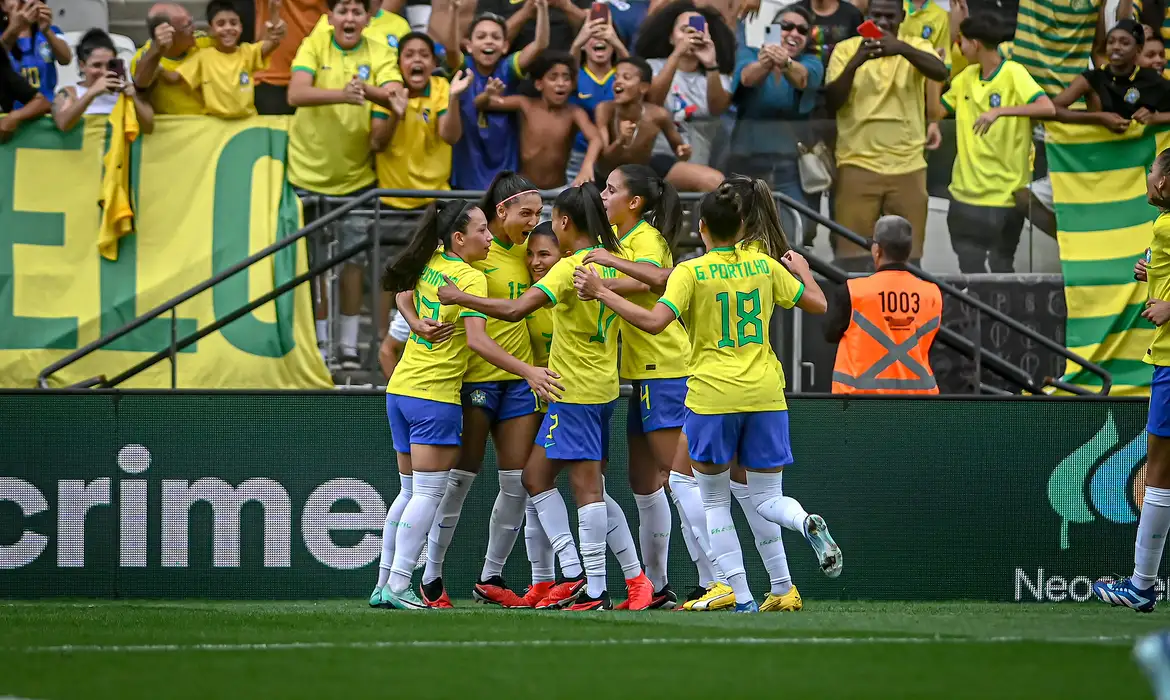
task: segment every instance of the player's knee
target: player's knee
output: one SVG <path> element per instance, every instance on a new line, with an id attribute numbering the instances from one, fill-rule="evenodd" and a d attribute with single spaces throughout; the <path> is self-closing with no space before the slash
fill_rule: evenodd
<path id="1" fill-rule="evenodd" d="M 747 486 L 752 504 L 758 512 L 766 504 L 776 499 L 783 497 L 782 480 L 782 472 L 771 473 L 755 472 L 747 472 Z"/>
<path id="2" fill-rule="evenodd" d="M 500 492 L 506 496 L 518 499 L 524 499 L 528 496 L 522 470 L 503 470 L 499 472 L 499 478 Z"/>

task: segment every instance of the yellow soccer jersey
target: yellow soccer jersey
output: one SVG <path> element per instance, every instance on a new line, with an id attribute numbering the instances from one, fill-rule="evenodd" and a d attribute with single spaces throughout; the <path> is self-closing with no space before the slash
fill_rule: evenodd
<path id="1" fill-rule="evenodd" d="M 904 0 L 905 17 L 899 29 L 899 38 L 920 38 L 930 43 L 942 60 L 950 67 L 951 61 L 950 48 L 951 44 L 949 11 L 939 6 L 932 0 L 927 0 L 921 9 L 916 9 L 912 0 Z"/>
<path id="2" fill-rule="evenodd" d="M 620 326 L 622 341 L 621 364 L 621 377 L 632 380 L 685 377 L 688 373 L 687 362 L 690 352 L 686 331 L 678 322 L 673 323 L 659 335 L 648 334 L 629 324 L 622 322 Z M 658 230 L 644 221 L 640 222 L 622 237 L 618 256 L 634 262 L 649 263 L 661 268 L 673 267 L 673 258 L 666 241 Z M 629 300 L 646 309 L 652 309 L 660 297 L 651 291 L 630 295 Z"/>
<path id="3" fill-rule="evenodd" d="M 371 17 L 367 26 L 362 32 L 363 36 L 375 43 L 384 45 L 392 51 L 397 61 L 398 42 L 403 36 L 411 31 L 409 22 L 398 14 L 380 9 L 377 13 Z M 318 36 L 322 34 L 332 35 L 333 28 L 329 21 L 329 14 L 323 14 L 314 26 L 309 36 Z"/>
<path id="4" fill-rule="evenodd" d="M 157 115 L 200 115 L 204 113 L 204 105 L 200 94 L 183 79 L 176 83 L 169 83 L 160 74 L 156 74 L 155 80 L 150 87 L 148 95 L 149 100 Z M 214 50 L 203 48 L 197 39 L 195 47 L 176 58 L 161 57 L 158 66 L 159 71 L 179 72 L 180 66 L 203 50 Z M 137 72 L 138 63 L 149 47 L 148 43 L 137 51 L 131 60 L 130 69 L 131 77 Z"/>
<path id="5" fill-rule="evenodd" d="M 553 335 L 553 309 L 549 307 L 543 307 L 525 318 L 532 348 L 534 366 L 547 367 L 550 353 Z"/>
<path id="6" fill-rule="evenodd" d="M 472 263 L 473 267 L 483 273 L 487 280 L 487 293 L 482 296 L 514 300 L 518 298 L 532 285 L 527 266 L 527 241 L 516 244 L 493 239 L 487 257 L 483 260 Z M 531 363 L 533 355 L 526 324 L 522 321 L 514 323 L 488 318 L 487 325 L 487 334 L 509 354 L 524 362 Z M 519 378 L 498 368 L 477 355 L 471 358 L 464 381 L 468 383 L 518 380 Z"/>
<path id="7" fill-rule="evenodd" d="M 442 139 L 439 133 L 439 120 L 447 111 L 450 100 L 450 84 L 446 78 L 432 76 L 428 85 L 420 95 L 409 99 L 405 113 L 398 121 L 389 144 L 384 151 L 375 154 L 375 169 L 379 187 L 384 189 L 421 190 L 448 190 L 452 166 L 452 146 Z M 384 197 L 382 201 L 394 208 L 408 209 L 424 206 L 434 199 Z M 390 111 L 380 106 L 374 106 L 373 114 L 374 119 L 390 119 Z"/>
<path id="8" fill-rule="evenodd" d="M 400 361 L 387 387 L 387 393 L 459 405 L 460 391 L 468 360 L 473 353 L 468 349 L 465 329 L 460 319 L 471 317 L 485 318 L 483 314 L 452 305 L 439 305 L 437 289 L 444 284 L 443 276 L 448 277 L 461 290 L 477 296 L 486 296 L 487 285 L 484 276 L 461 259 L 441 251 L 436 251 L 425 266 L 414 291 L 415 309 L 419 317 L 457 324 L 455 333 L 448 341 L 433 344 L 411 333 Z"/>
<path id="9" fill-rule="evenodd" d="M 1153 225 L 1153 239 L 1150 245 L 1151 252 L 1147 268 L 1148 292 L 1149 298 L 1170 301 L 1170 214 L 1161 213 Z M 1152 342 L 1143 359 L 1146 363 L 1162 366 L 1170 366 L 1170 324 L 1165 324 L 1156 328 Z"/>
<path id="10" fill-rule="evenodd" d="M 1028 118 L 1004 117 L 996 120 L 985 135 L 974 134 L 973 125 L 980 115 L 993 108 L 1023 106 L 1046 95 L 1024 66 L 1006 59 L 987 80 L 982 79 L 980 65 L 970 66 L 952 82 L 951 88 L 942 97 L 942 104 L 956 117 L 957 149 L 950 190 L 954 199 L 970 205 L 996 207 L 1015 207 L 1014 192 L 1028 185 L 1031 179 L 1032 124 Z"/>
<path id="11" fill-rule="evenodd" d="M 561 403 L 578 404 L 596 404 L 607 403 L 618 398 L 619 390 L 616 313 L 598 301 L 580 301 L 573 283 L 573 275 L 590 249 L 584 249 L 556 263 L 535 287 L 543 291 L 555 305 L 553 316 L 552 342 L 548 368 L 560 376 L 559 383 L 564 387 Z M 592 264 L 602 278 L 613 278 L 618 275 L 615 270 Z"/>
<path id="12" fill-rule="evenodd" d="M 337 196 L 346 195 L 373 184 L 375 180 L 369 147 L 369 137 L 372 106 L 369 102 L 362 105 L 336 104 L 297 108 L 289 132 L 288 161 L 288 180 L 296 186 L 313 192 Z M 301 45 L 292 64 L 292 73 L 303 72 L 312 75 L 314 87 L 341 91 L 354 76 L 371 85 L 380 86 L 401 80 L 395 54 L 383 46 L 363 38 L 355 48 L 346 50 L 339 47 L 330 33 L 308 37 Z"/>
<path id="13" fill-rule="evenodd" d="M 707 415 L 765 411 L 786 410 L 782 368 L 771 348 L 768 334 L 769 324 L 775 305 L 791 308 L 801 297 L 805 286 L 777 262 L 765 255 L 728 246 L 714 249 L 700 257 L 681 263 L 670 275 L 665 293 L 659 301 L 671 309 L 687 325 L 692 349 L 686 406 L 695 413 Z"/>
<path id="14" fill-rule="evenodd" d="M 267 60 L 262 56 L 261 43 L 244 43 L 235 52 L 225 53 L 213 48 L 197 52 L 178 67 L 178 72 L 190 86 L 201 94 L 206 114 L 223 118 L 241 118 L 257 114 L 254 104 L 254 73 L 267 66 Z"/>

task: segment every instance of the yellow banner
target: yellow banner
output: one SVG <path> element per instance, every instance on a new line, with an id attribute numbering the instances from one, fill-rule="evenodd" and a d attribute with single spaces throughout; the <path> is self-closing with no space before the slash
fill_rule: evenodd
<path id="1" fill-rule="evenodd" d="M 300 228 L 299 203 L 284 177 L 288 118 L 260 117 L 231 122 L 202 117 L 158 117 L 153 134 L 138 138 L 131 152 L 131 195 L 136 216 L 135 232 L 120 240 L 117 261 L 104 260 L 98 253 L 102 160 L 109 138 L 105 117 L 92 117 L 73 131 L 61 134 L 48 119 L 22 127 L 14 139 L 0 146 L 0 387 L 32 387 L 40 370 Z M 178 388 L 325 388 L 333 385 L 317 349 L 309 286 L 303 284 L 178 353 Z M 177 306 L 177 334 L 180 339 L 220 319 L 308 269 L 303 240 Z M 171 321 L 169 312 L 51 376 L 52 387 L 73 384 L 98 375 L 113 377 L 170 345 Z M 121 385 L 128 388 L 170 388 L 171 364 L 165 360 Z"/>

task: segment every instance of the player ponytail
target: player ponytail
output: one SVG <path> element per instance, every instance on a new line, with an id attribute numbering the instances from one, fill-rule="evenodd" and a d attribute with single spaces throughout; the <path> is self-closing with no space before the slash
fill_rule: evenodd
<path id="1" fill-rule="evenodd" d="M 605 208 L 598 189 L 591 183 L 586 183 L 580 186 L 567 188 L 559 194 L 554 202 L 554 210 L 568 217 L 577 231 L 588 236 L 593 243 L 602 245 L 606 250 L 616 253 L 620 247 L 617 236 L 607 218 Z"/>
<path id="2" fill-rule="evenodd" d="M 649 166 L 638 164 L 626 164 L 618 168 L 625 180 L 627 189 L 631 196 L 639 196 L 643 202 L 641 218 L 659 231 L 672 249 L 681 228 L 683 213 L 681 202 L 675 188 L 660 177 Z"/>
<path id="3" fill-rule="evenodd" d="M 486 191 L 480 205 L 489 225 L 499 218 L 498 211 L 499 205 L 507 203 L 522 194 L 529 192 L 540 194 L 535 186 L 526 178 L 512 171 L 502 170 L 495 176 Z"/>
<path id="4" fill-rule="evenodd" d="M 424 267 L 440 245 L 448 251 L 451 247 L 454 231 L 465 231 L 470 219 L 470 215 L 477 207 L 472 203 L 454 200 L 439 200 L 428 206 L 403 250 L 387 262 L 382 278 L 383 290 L 395 293 L 414 289 Z"/>
<path id="5" fill-rule="evenodd" d="M 725 179 L 723 184 L 730 185 L 741 198 L 742 205 L 741 214 L 744 233 L 743 242 L 759 242 L 768 256 L 778 259 L 790 250 L 791 246 L 786 236 L 770 186 L 766 181 L 741 175 L 732 175 Z"/>
<path id="6" fill-rule="evenodd" d="M 743 206 L 743 199 L 737 191 L 734 185 L 724 182 L 715 190 L 705 195 L 700 202 L 699 209 L 701 220 L 712 240 L 721 243 L 733 243 L 738 237 L 742 223 L 741 210 Z"/>

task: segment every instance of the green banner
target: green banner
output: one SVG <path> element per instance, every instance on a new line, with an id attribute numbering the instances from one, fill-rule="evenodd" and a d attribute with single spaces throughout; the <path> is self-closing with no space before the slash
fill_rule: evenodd
<path id="1" fill-rule="evenodd" d="M 345 393 L 261 394 L 216 392 L 53 394 L 7 393 L 0 401 L 0 596 L 286 598 L 363 597 L 373 585 L 385 509 L 398 490 L 395 462 L 382 395 Z M 794 581 L 808 599 L 1084 601 L 1095 578 L 1130 571 L 1145 456 L 1145 403 L 1138 400 L 1030 399 L 1005 400 L 793 398 L 790 403 L 795 465 L 785 472 L 785 492 L 826 518 L 845 555 L 845 573 L 833 581 L 818 573 L 810 548 L 794 533 L 784 534 Z M 488 518 L 498 485 L 491 452 L 469 496 L 446 565 L 445 580 L 453 597 L 467 597 L 482 564 Z M 637 528 L 637 513 L 626 477 L 625 409 L 616 413 L 607 486 Z M 695 584 L 695 573 L 676 530 L 671 553 L 671 583 L 683 593 Z M 753 587 L 765 591 L 768 581 L 739 512 L 737 522 Z M 530 574 L 521 542 L 505 570 L 509 584 L 522 591 Z M 610 558 L 610 591 L 624 591 L 620 570 Z"/>

